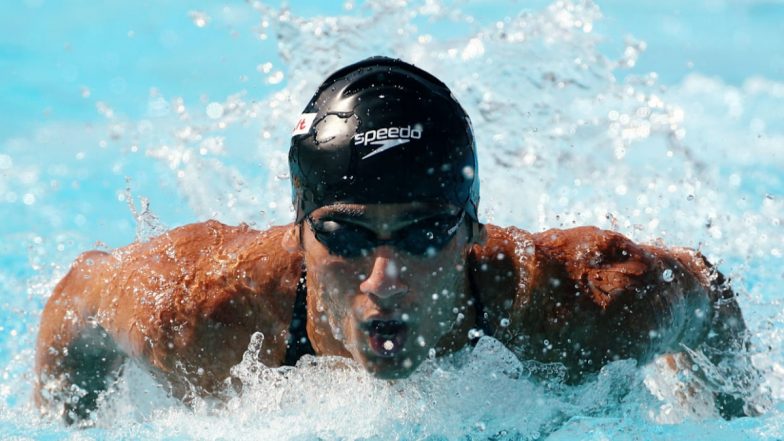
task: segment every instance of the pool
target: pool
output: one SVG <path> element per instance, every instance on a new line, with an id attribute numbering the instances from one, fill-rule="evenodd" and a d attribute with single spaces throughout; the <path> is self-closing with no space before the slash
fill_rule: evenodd
<path id="1" fill-rule="evenodd" d="M 212 3 L 196 10 L 185 1 L 124 3 L 105 6 L 78 0 L 54 4 L 41 0 L 12 1 L 0 32 L 0 205 L 4 213 L 0 246 L 0 439 L 685 439 L 781 439 L 784 435 L 784 260 L 784 23 L 784 3 L 773 1 L 634 2 L 634 7 L 622 2 L 412 1 L 335 2 L 328 7 L 302 2 L 285 7 L 270 2 Z M 763 391 L 770 403 L 764 416 L 725 421 L 706 409 L 682 407 L 667 390 L 677 389 L 679 380 L 652 366 L 639 368 L 624 360 L 611 364 L 595 380 L 578 387 L 532 381 L 526 373 L 551 367 L 518 362 L 491 338 L 449 360 L 430 360 L 410 379 L 394 383 L 375 380 L 355 366 L 324 357 L 295 369 L 268 369 L 245 360 L 234 373 L 251 387 L 225 404 L 199 400 L 192 410 L 171 399 L 139 368 L 130 364 L 117 390 L 101 409 L 92 428 L 75 429 L 38 417 L 30 402 L 33 347 L 41 311 L 53 286 L 81 250 L 113 248 L 178 225 L 211 218 L 263 228 L 292 220 L 287 162 L 289 129 L 320 80 L 338 67 L 373 54 L 400 56 L 442 77 L 472 116 L 479 147 L 482 200 L 479 216 L 489 222 L 532 230 L 588 224 L 616 230 L 637 240 L 698 248 L 732 278 L 756 346 L 755 364 L 767 373 Z"/>

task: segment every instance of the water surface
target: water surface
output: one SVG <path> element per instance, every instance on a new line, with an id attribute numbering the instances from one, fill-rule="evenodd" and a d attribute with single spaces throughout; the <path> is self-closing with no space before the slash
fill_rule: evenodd
<path id="1" fill-rule="evenodd" d="M 215 3 L 197 11 L 185 2 L 140 2 L 103 6 L 81 1 L 57 3 L 31 0 L 13 3 L 0 35 L 0 102 L 5 122 L 0 127 L 0 204 L 4 213 L 0 234 L 0 437 L 103 439 L 390 439 L 528 439 L 781 439 L 784 435 L 782 271 L 784 201 L 784 80 L 782 54 L 784 8 L 780 2 L 635 2 L 633 7 L 620 2 L 349 2 L 330 6 Z M 480 217 L 489 222 L 532 230 L 588 224 L 616 230 L 638 240 L 699 248 L 732 279 L 756 345 L 755 364 L 767 373 L 762 393 L 771 401 L 764 416 L 724 421 L 709 408 L 684 406 L 672 395 L 683 383 L 654 366 L 640 368 L 622 360 L 607 367 L 597 379 L 577 388 L 529 379 L 535 369 L 558 369 L 519 362 L 491 339 L 451 360 L 431 360 L 412 379 L 391 383 L 375 380 L 348 362 L 324 358 L 296 369 L 269 369 L 245 360 L 234 373 L 251 387 L 225 404 L 201 402 L 192 410 L 171 399 L 141 370 L 132 365 L 89 429 L 78 430 L 38 416 L 30 403 L 33 348 L 41 310 L 53 286 L 81 250 L 119 246 L 168 228 L 212 217 L 231 224 L 246 222 L 259 228 L 292 220 L 286 155 L 290 128 L 317 85 L 329 73 L 347 63 L 375 54 L 403 57 L 444 79 L 472 116 L 479 147 L 482 194 Z"/>

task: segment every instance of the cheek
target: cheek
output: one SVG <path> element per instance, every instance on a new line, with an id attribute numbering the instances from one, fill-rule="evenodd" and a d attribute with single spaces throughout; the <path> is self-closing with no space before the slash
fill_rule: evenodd
<path id="1" fill-rule="evenodd" d="M 458 251 L 447 248 L 439 255 L 430 259 L 419 259 L 408 264 L 407 272 L 411 275 L 406 279 L 410 286 L 417 286 L 424 295 L 424 304 L 440 303 L 440 300 L 451 299 L 455 298 L 455 289 L 462 288 L 465 280 L 465 263 L 463 257 Z"/>
<path id="2" fill-rule="evenodd" d="M 308 285 L 312 284 L 317 291 L 317 301 L 316 308 L 319 312 L 327 314 L 334 321 L 341 322 L 347 318 L 353 316 L 352 312 L 353 304 L 357 296 L 361 271 L 353 265 L 347 265 L 341 262 L 322 262 L 320 265 L 308 265 Z"/>
<path id="3" fill-rule="evenodd" d="M 464 262 L 460 254 L 445 255 L 440 259 L 420 262 L 418 267 L 414 267 L 414 271 L 420 271 L 423 277 L 412 278 L 412 288 L 419 293 L 419 317 L 431 317 L 433 320 L 425 320 L 423 325 L 434 329 L 443 327 L 439 324 L 451 325 L 461 312 L 465 312 L 462 307 L 466 302 L 465 296 L 469 294 L 465 290 L 466 284 Z M 444 250 L 459 254 L 459 250 Z"/>

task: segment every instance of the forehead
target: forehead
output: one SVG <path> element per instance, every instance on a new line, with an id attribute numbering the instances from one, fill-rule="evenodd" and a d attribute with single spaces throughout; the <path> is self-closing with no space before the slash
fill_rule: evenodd
<path id="1" fill-rule="evenodd" d="M 410 202 L 408 203 L 380 204 L 367 204 L 339 203 L 321 207 L 313 211 L 311 217 L 318 218 L 325 217 L 361 221 L 365 223 L 393 223 L 411 221 L 436 215 L 449 214 L 457 214 L 460 209 L 452 205 L 440 203 Z"/>

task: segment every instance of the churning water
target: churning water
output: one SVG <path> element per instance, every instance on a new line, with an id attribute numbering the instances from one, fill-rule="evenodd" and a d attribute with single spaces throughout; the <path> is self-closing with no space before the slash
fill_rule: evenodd
<path id="1" fill-rule="evenodd" d="M 66 64 L 63 75 L 78 88 L 78 108 L 88 102 L 101 119 L 50 112 L 26 131 L 5 136 L 0 153 L 0 205 L 3 211 L 0 255 L 0 438 L 83 439 L 684 439 L 782 439 L 784 435 L 784 268 L 784 84 L 766 76 L 753 76 L 731 83 L 695 72 L 665 85 L 656 74 L 639 74 L 633 67 L 646 57 L 641 40 L 609 41 L 620 48 L 615 56 L 600 48 L 601 10 L 594 3 L 560 1 L 521 13 L 516 2 L 490 2 L 487 11 L 470 2 L 380 1 L 346 2 L 331 15 L 314 16 L 257 2 L 205 11 L 180 10 L 191 30 L 161 32 L 157 39 L 181 63 L 212 56 L 217 70 L 237 71 L 232 61 L 242 58 L 253 67 L 215 97 L 194 89 L 173 97 L 166 86 L 179 85 L 177 78 L 160 79 L 162 86 L 115 104 L 111 95 L 80 84 L 91 72 L 76 73 Z M 591 224 L 621 232 L 636 240 L 697 247 L 732 278 L 755 342 L 754 364 L 766 373 L 759 400 L 768 408 L 762 416 L 724 421 L 709 406 L 685 405 L 677 398 L 683 380 L 654 365 L 640 368 L 625 360 L 608 365 L 595 380 L 573 388 L 558 381 L 558 367 L 521 363 L 494 340 L 485 337 L 474 350 L 428 362 L 410 379 L 394 382 L 377 381 L 346 359 L 307 358 L 296 368 L 270 369 L 251 361 L 263 338 L 258 335 L 234 373 L 248 387 L 225 402 L 197 401 L 191 409 L 172 399 L 133 363 L 95 417 L 93 428 L 75 429 L 38 416 L 31 403 L 33 346 L 41 310 L 54 284 L 81 250 L 119 246 L 187 222 L 216 218 L 227 223 L 246 222 L 260 229 L 292 220 L 286 155 L 290 128 L 316 86 L 330 71 L 375 53 L 396 56 L 419 65 L 447 82 L 472 117 L 479 147 L 483 220 L 533 230 Z M 199 42 L 199 33 L 211 29 L 238 39 L 251 33 L 259 44 L 258 53 Z M 112 92 L 135 91 L 134 80 L 120 76 L 109 81 Z M 745 2 L 741 7 L 761 7 L 783 14 L 775 2 Z M 135 63 L 152 78 L 163 74 L 146 65 L 143 50 Z M 145 29 L 121 29 L 130 40 L 147 38 Z M 97 18 L 85 8 L 84 22 L 72 24 L 86 31 Z M 532 372 L 551 371 L 551 381 L 533 381 Z M 127 102 L 144 103 L 142 111 L 127 110 Z M 97 64 L 122 62 L 102 55 Z M 28 0 L 45 14 L 45 4 Z M 193 73 L 183 81 L 211 73 Z"/>

